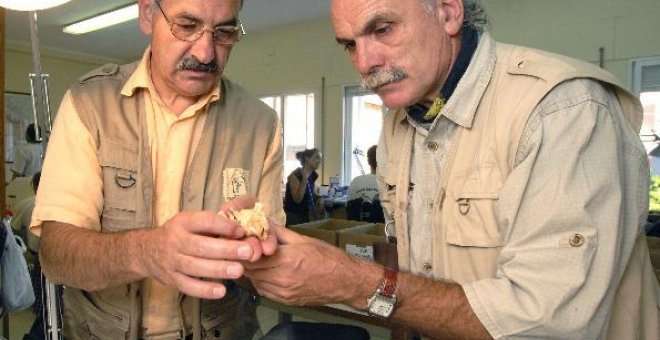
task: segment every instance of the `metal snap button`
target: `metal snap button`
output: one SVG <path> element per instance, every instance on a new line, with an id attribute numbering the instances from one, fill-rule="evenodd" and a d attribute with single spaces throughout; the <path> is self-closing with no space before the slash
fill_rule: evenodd
<path id="1" fill-rule="evenodd" d="M 457 202 L 459 211 L 462 215 L 466 215 L 469 211 L 470 209 L 470 202 L 468 198 L 460 198 Z"/>
<path id="2" fill-rule="evenodd" d="M 579 247 L 583 245 L 585 240 L 584 241 L 584 237 L 580 234 L 574 234 L 570 236 L 569 240 L 569 244 L 573 247 Z"/>
<path id="3" fill-rule="evenodd" d="M 434 142 L 431 142 L 427 144 L 427 148 L 431 151 L 436 151 L 438 148 L 438 144 Z"/>
<path id="4" fill-rule="evenodd" d="M 422 270 L 427 273 L 429 273 L 432 269 L 432 265 L 430 263 L 426 262 L 424 262 L 422 266 Z"/>

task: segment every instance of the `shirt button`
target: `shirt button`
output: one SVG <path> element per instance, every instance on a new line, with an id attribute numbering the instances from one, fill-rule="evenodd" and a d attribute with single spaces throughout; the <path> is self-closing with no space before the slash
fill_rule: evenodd
<path id="1" fill-rule="evenodd" d="M 427 144 L 428 151 L 429 150 L 434 152 L 437 151 L 438 147 L 438 144 L 434 142 L 431 142 Z"/>
<path id="2" fill-rule="evenodd" d="M 584 238 L 582 235 L 578 234 L 574 234 L 570 236 L 569 240 L 569 244 L 573 247 L 579 247 L 583 245 L 584 243 Z"/>
<path id="3" fill-rule="evenodd" d="M 422 266 L 422 270 L 426 273 L 430 273 L 432 269 L 432 265 L 430 263 L 426 262 L 424 262 Z"/>
<path id="4" fill-rule="evenodd" d="M 435 202 L 431 200 L 427 202 L 428 208 L 433 209 L 435 205 Z"/>

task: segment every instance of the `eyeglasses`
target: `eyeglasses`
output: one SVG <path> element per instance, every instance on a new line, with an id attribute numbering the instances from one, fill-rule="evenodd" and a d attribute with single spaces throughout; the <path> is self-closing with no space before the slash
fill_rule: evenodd
<path id="1" fill-rule="evenodd" d="M 242 23 L 239 19 L 235 26 L 228 25 L 216 27 L 212 30 L 205 28 L 203 24 L 198 22 L 183 24 L 176 23 L 170 20 L 165 13 L 162 8 L 159 0 L 155 1 L 155 2 L 171 29 L 171 32 L 174 37 L 183 41 L 192 42 L 199 40 L 203 35 L 206 30 L 211 33 L 214 43 L 218 45 L 232 45 L 241 39 L 242 36 L 246 34 Z"/>

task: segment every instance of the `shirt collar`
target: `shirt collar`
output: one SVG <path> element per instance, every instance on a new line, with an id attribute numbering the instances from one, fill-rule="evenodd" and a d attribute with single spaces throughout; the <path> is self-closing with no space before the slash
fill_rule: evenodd
<path id="1" fill-rule="evenodd" d="M 160 98 L 157 94 L 151 78 L 150 67 L 151 47 L 149 46 L 145 51 L 135 71 L 131 75 L 121 90 L 121 94 L 124 96 L 133 96 L 138 89 L 145 89 L 156 98 L 159 104 L 164 107 Z M 216 83 L 210 92 L 200 97 L 196 103 L 193 106 L 198 109 L 212 102 L 217 101 L 220 97 L 220 85 Z"/>
<path id="2" fill-rule="evenodd" d="M 465 72 L 458 82 L 453 93 L 441 111 L 438 117 L 443 116 L 450 120 L 458 125 L 468 128 L 472 126 L 472 124 L 476 110 L 487 87 L 494 71 L 496 59 L 495 54 L 495 43 L 488 32 L 484 32 L 480 38 L 475 52 Z M 401 114 L 399 118 L 402 121 L 408 119 L 411 124 L 414 120 L 406 114 Z M 435 124 L 435 120 L 431 127 Z"/>

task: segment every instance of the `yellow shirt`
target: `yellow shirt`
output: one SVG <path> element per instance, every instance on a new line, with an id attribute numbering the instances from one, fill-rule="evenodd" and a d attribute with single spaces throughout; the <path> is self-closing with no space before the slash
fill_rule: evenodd
<path id="1" fill-rule="evenodd" d="M 62 101 L 48 147 L 41 187 L 30 226 L 40 226 L 43 221 L 52 220 L 101 231 L 100 218 L 104 201 L 102 175 L 95 142 L 81 121 L 71 98 L 71 94 L 67 92 Z M 220 94 L 218 85 L 178 116 L 167 109 L 156 92 L 150 77 L 149 65 L 150 49 L 146 49 L 139 65 L 120 93 L 126 97 L 138 89 L 147 89 L 140 94 L 144 96 L 147 128 L 155 181 L 154 210 L 153 226 L 161 226 L 170 218 L 179 212 L 183 179 L 186 167 L 190 163 L 193 149 L 199 141 L 206 116 L 208 104 L 219 99 Z M 189 329 L 191 325 L 184 325 L 180 308 L 181 294 L 178 290 L 163 285 L 152 279 L 146 279 L 143 285 L 143 309 L 142 324 L 145 336 L 173 333 L 178 333 L 184 328 Z M 57 162 L 63 154 L 71 162 Z"/>

